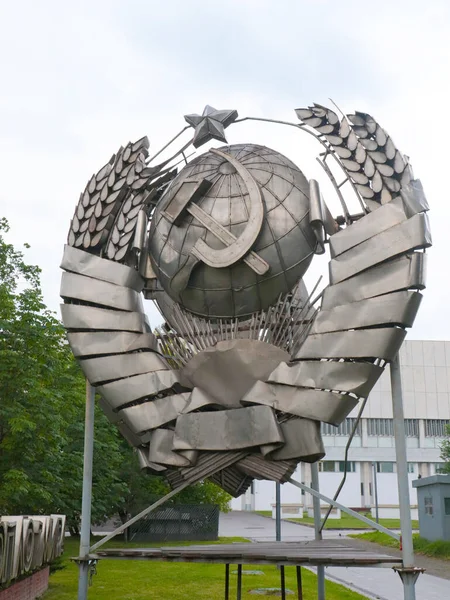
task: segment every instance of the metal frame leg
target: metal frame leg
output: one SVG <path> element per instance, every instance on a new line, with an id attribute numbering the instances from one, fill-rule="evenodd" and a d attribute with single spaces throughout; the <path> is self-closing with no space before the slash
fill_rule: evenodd
<path id="1" fill-rule="evenodd" d="M 407 466 L 406 438 L 405 434 L 402 387 L 399 359 L 397 355 L 391 362 L 390 367 L 392 398 L 395 442 L 398 487 L 402 543 L 402 553 L 403 563 L 402 568 L 396 570 L 402 579 L 404 591 L 404 600 L 415 600 L 415 583 L 422 569 L 414 568 L 414 557 L 412 533 L 412 525 L 410 504 L 409 485 Z"/>
<path id="2" fill-rule="evenodd" d="M 416 597 L 415 592 L 415 584 L 417 580 L 419 575 L 424 572 L 424 569 L 416 567 L 408 568 L 402 568 L 394 567 L 394 569 L 399 575 L 403 583 L 404 595 L 404 600 L 415 600 Z"/>
<path id="3" fill-rule="evenodd" d="M 298 600 L 303 600 L 302 576 L 301 570 L 301 566 L 296 566 L 297 589 L 298 595 Z"/>
<path id="4" fill-rule="evenodd" d="M 280 572 L 281 590 L 281 598 L 282 600 L 286 600 L 286 596 L 285 577 L 285 566 L 281 564 L 280 568 Z"/>
<path id="5" fill-rule="evenodd" d="M 230 566 L 231 565 L 227 564 L 225 566 L 225 600 L 229 600 L 229 582 Z"/>
<path id="6" fill-rule="evenodd" d="M 94 434 L 95 390 L 86 379 L 86 398 L 85 421 L 84 446 L 83 480 L 81 522 L 79 555 L 82 560 L 79 561 L 78 600 L 87 600 L 88 595 L 89 577 L 89 565 L 88 558 L 90 547 L 91 513 L 92 493 L 93 456 Z"/>
<path id="7" fill-rule="evenodd" d="M 241 600 L 242 596 L 242 565 L 240 564 L 238 565 L 237 580 L 237 597 L 236 595 L 237 600 Z"/>

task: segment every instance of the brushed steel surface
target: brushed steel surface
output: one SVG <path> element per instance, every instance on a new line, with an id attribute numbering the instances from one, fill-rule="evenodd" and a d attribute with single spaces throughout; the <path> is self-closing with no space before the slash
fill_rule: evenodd
<path id="1" fill-rule="evenodd" d="M 295 359 L 347 358 L 382 358 L 390 362 L 398 351 L 406 335 L 405 329 L 391 327 L 385 328 L 326 333 L 307 336 L 304 344 L 296 355 Z"/>
<path id="2" fill-rule="evenodd" d="M 320 431 L 320 422 L 311 420 L 294 417 L 280 426 L 284 441 L 284 444 L 279 448 L 271 452 L 268 456 L 274 460 L 284 460 L 297 459 L 306 462 L 314 462 L 321 459 L 325 456 L 325 452 Z"/>
<path id="3" fill-rule="evenodd" d="M 431 238 L 428 219 L 426 213 L 419 213 L 409 219 L 378 234 L 332 259 L 329 264 L 330 276 L 330 283 L 334 284 L 349 278 L 362 271 L 396 256 L 418 248 L 425 248 L 431 246 Z"/>
<path id="4" fill-rule="evenodd" d="M 330 238 L 330 248 L 331 258 L 335 257 L 380 233 L 408 219 L 405 209 L 404 204 L 401 198 L 397 198 L 391 202 L 370 213 L 363 218 L 337 233 Z"/>
<path id="5" fill-rule="evenodd" d="M 166 467 L 150 462 L 148 457 L 149 453 L 149 449 L 145 446 L 141 446 L 136 449 L 138 459 L 141 470 L 142 469 L 159 472 L 159 473 L 163 473 L 166 469 Z"/>
<path id="6" fill-rule="evenodd" d="M 332 216 L 324 200 L 320 191 L 318 182 L 312 178 L 310 181 L 310 208 L 309 221 L 317 240 L 316 254 L 325 254 L 325 242 L 327 238 L 327 235 L 332 236 L 338 231 L 338 224 Z"/>
<path id="7" fill-rule="evenodd" d="M 196 462 L 198 452 L 188 449 L 186 451 L 173 452 L 175 431 L 167 429 L 157 429 L 152 432 L 149 453 L 149 461 L 173 467 L 188 467 Z"/>
<path id="8" fill-rule="evenodd" d="M 283 361 L 265 380 L 269 383 L 275 383 L 304 388 L 329 389 L 352 393 L 360 397 L 367 397 L 383 371 L 381 367 L 370 363 L 359 362 L 313 361 L 302 360 L 289 365 Z"/>
<path id="9" fill-rule="evenodd" d="M 178 415 L 182 413 L 186 405 L 191 392 L 185 392 L 168 396 L 119 410 L 118 415 L 135 433 L 142 433 L 148 430 L 155 429 L 161 426 L 176 420 Z"/>
<path id="10" fill-rule="evenodd" d="M 337 306 L 344 305 L 379 296 L 393 292 L 412 288 L 421 290 L 425 288 L 427 255 L 420 252 L 415 252 L 391 260 L 371 268 L 338 284 L 328 286 L 324 291 L 322 299 L 322 310 L 329 310 Z"/>
<path id="11" fill-rule="evenodd" d="M 282 360 L 289 360 L 289 355 L 280 349 L 261 341 L 240 339 L 219 342 L 215 345 L 195 355 L 181 371 L 181 381 L 191 386 L 200 388 L 219 405 L 226 407 L 241 407 L 240 401 L 243 395 L 258 379 L 265 379 Z"/>
<path id="12" fill-rule="evenodd" d="M 136 350 L 157 350 L 157 343 L 155 338 L 152 333 L 138 334 L 127 332 L 118 331 L 116 332 L 68 332 L 67 337 L 73 353 L 78 358 L 93 356 L 109 355 L 111 354 L 132 352 Z"/>
<path id="13" fill-rule="evenodd" d="M 269 444 L 282 444 L 283 440 L 277 420 L 273 410 L 265 406 L 254 407 L 212 412 L 184 414 L 178 417 L 175 430 L 174 449 L 179 450 L 217 450 L 221 451 L 248 448 Z"/>
<path id="14" fill-rule="evenodd" d="M 322 421 L 338 426 L 358 403 L 358 399 L 347 394 L 340 394 L 328 391 L 299 388 L 281 384 L 258 382 L 243 396 L 242 404 L 260 404 L 270 406 L 275 410 L 309 419 Z"/>
<path id="15" fill-rule="evenodd" d="M 138 292 L 142 291 L 144 284 L 144 280 L 134 268 L 102 258 L 93 254 L 73 247 L 65 244 L 63 258 L 60 267 L 66 271 L 75 273 L 103 281 L 130 288 Z"/>
<path id="16" fill-rule="evenodd" d="M 145 398 L 149 398 L 157 394 L 171 390 L 174 386 L 178 387 L 177 391 L 184 391 L 179 384 L 179 378 L 176 371 L 168 370 L 162 370 L 136 375 L 102 385 L 97 387 L 98 391 L 109 404 L 112 408 L 116 409 L 133 401 Z"/>
<path id="17" fill-rule="evenodd" d="M 419 212 L 425 211 L 429 211 L 429 205 L 424 192 L 422 184 L 420 180 L 411 180 L 411 182 L 402 186 L 400 190 L 400 194 L 404 204 L 406 213 L 410 217 Z"/>
<path id="18" fill-rule="evenodd" d="M 221 406 L 216 399 L 208 395 L 202 388 L 194 387 L 186 404 L 181 413 L 185 413 L 194 412 L 194 411 L 207 406 L 210 406 L 217 409 Z"/>
<path id="19" fill-rule="evenodd" d="M 167 369 L 168 365 L 159 355 L 154 352 L 135 352 L 131 353 L 107 355 L 93 358 L 87 358 L 80 361 L 80 365 L 85 375 L 94 386 L 100 383 L 120 379 L 139 374 Z"/>
<path id="20" fill-rule="evenodd" d="M 138 311 L 142 312 L 142 302 L 140 294 L 134 290 L 130 288 L 113 284 L 73 273 L 66 272 L 62 275 L 60 294 L 64 300 L 80 300 L 101 306 L 106 307 L 114 308 L 125 311 Z"/>
<path id="21" fill-rule="evenodd" d="M 145 314 L 141 312 L 130 312 L 111 310 L 88 306 L 69 304 L 63 304 L 60 306 L 63 323 L 67 330 L 116 330 L 145 333 L 149 328 L 147 324 Z"/>
<path id="22" fill-rule="evenodd" d="M 321 310 L 315 319 L 310 330 L 310 335 L 336 331 L 342 331 L 382 325 L 398 325 L 404 327 L 411 327 L 413 323 L 423 297 L 419 292 L 411 291 L 400 291 L 371 298 L 336 307 L 329 310 Z"/>

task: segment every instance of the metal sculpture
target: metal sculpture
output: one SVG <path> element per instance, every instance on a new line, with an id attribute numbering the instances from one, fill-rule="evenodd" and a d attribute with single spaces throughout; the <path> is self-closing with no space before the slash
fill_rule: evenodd
<path id="1" fill-rule="evenodd" d="M 212 139 L 226 142 L 224 128 L 242 122 L 235 110 L 219 111 L 207 106 L 203 114 L 185 116 L 188 125 L 164 149 L 191 126 L 195 136 L 170 158 L 156 166 L 150 166 L 159 153 L 149 160 L 147 137 L 120 149 L 98 173 L 92 176 L 76 208 L 62 262 L 62 315 L 70 345 L 90 383 L 97 388 L 102 408 L 137 452 L 142 468 L 165 476 L 174 489 L 207 477 L 235 496 L 242 494 L 255 477 L 286 482 L 300 460 L 314 462 L 324 456 L 319 422 L 339 425 L 362 398 L 366 398 L 388 362 L 395 357 L 417 313 L 425 283 L 425 248 L 431 245 L 425 195 L 408 162 L 377 122 L 364 112 L 340 117 L 333 110 L 317 105 L 295 111 L 301 123 L 283 123 L 315 136 L 324 150 L 318 160 L 333 183 L 343 211 L 333 218 L 314 179 L 309 181 L 289 159 L 267 147 L 245 144 L 214 148 L 188 162 L 185 152 Z M 329 282 L 321 294 L 308 293 L 302 279 L 315 253 L 322 254 L 330 247 Z M 155 301 L 166 322 L 152 332 L 144 311 L 142 297 Z M 344 183 L 356 195 L 361 211 L 352 215 L 342 192 Z M 328 162 L 333 161 L 341 168 L 345 179 L 338 184 Z M 176 165 L 181 156 L 187 164 L 177 174 Z"/>

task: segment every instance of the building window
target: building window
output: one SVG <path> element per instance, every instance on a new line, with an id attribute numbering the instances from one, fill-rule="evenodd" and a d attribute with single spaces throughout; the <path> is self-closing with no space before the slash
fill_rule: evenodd
<path id="1" fill-rule="evenodd" d="M 418 420 L 416 419 L 405 419 L 404 421 L 405 431 L 405 435 L 408 437 L 418 437 L 419 435 L 419 429 Z"/>
<path id="2" fill-rule="evenodd" d="M 336 427 L 327 423 L 322 423 L 321 430 L 323 435 L 329 435 L 350 436 L 354 426 L 356 422 L 356 418 L 347 418 L 337 427 Z M 361 422 L 359 422 L 356 431 L 354 435 L 361 436 Z"/>
<path id="3" fill-rule="evenodd" d="M 367 419 L 368 435 L 371 436 L 394 436 L 393 419 Z"/>
<path id="4" fill-rule="evenodd" d="M 394 436 L 394 428 L 393 419 L 367 419 L 368 431 L 368 435 L 373 436 Z M 410 437 L 419 437 L 419 425 L 417 419 L 404 419 L 405 436 Z"/>
<path id="5" fill-rule="evenodd" d="M 447 434 L 447 426 L 450 425 L 450 420 L 436 419 L 428 419 L 424 421 L 425 427 L 425 437 L 445 437 Z"/>
<path id="6" fill-rule="evenodd" d="M 319 464 L 319 471 L 324 472 L 336 472 L 336 466 L 335 461 L 321 461 Z"/>
<path id="7" fill-rule="evenodd" d="M 353 461 L 348 461 L 347 464 L 347 472 L 356 472 L 356 463 Z M 342 474 L 345 470 L 345 461 L 339 461 L 339 472 L 342 472 Z"/>
<path id="8" fill-rule="evenodd" d="M 450 516 L 450 497 L 445 497 L 444 500 L 444 512 L 446 516 Z"/>
<path id="9" fill-rule="evenodd" d="M 377 472 L 380 473 L 393 473 L 395 472 L 394 468 L 395 464 L 394 462 L 377 462 Z"/>
<path id="10" fill-rule="evenodd" d="M 424 498 L 425 514 L 426 515 L 432 516 L 433 514 L 433 498 L 430 496 Z"/>
<path id="11" fill-rule="evenodd" d="M 445 463 L 441 462 L 442 463 L 434 463 L 434 466 L 435 474 L 445 473 Z"/>
<path id="12" fill-rule="evenodd" d="M 408 473 L 415 473 L 415 463 L 407 463 L 407 467 Z"/>

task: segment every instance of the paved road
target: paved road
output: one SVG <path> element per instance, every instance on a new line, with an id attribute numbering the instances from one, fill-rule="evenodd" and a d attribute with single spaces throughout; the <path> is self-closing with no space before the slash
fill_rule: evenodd
<path id="1" fill-rule="evenodd" d="M 403 588 L 399 576 L 390 569 L 386 568 L 357 568 L 327 567 L 326 572 L 326 577 L 343 584 L 372 600 L 399 600 L 403 598 Z M 275 540 L 275 521 L 252 513 L 235 511 L 221 516 L 219 526 L 219 535 L 225 537 L 236 536 L 247 537 L 256 542 Z M 450 580 L 427 574 L 420 576 L 416 585 L 416 600 L 445 600 L 450 598 Z M 282 540 L 289 541 L 299 541 L 314 538 L 314 529 L 294 523 L 282 521 Z M 361 543 L 346 537 L 347 531 L 324 531 L 325 537 L 330 538 L 342 537 L 346 544 L 350 544 L 356 547 Z M 390 549 L 384 548 L 383 553 L 390 554 Z"/>

